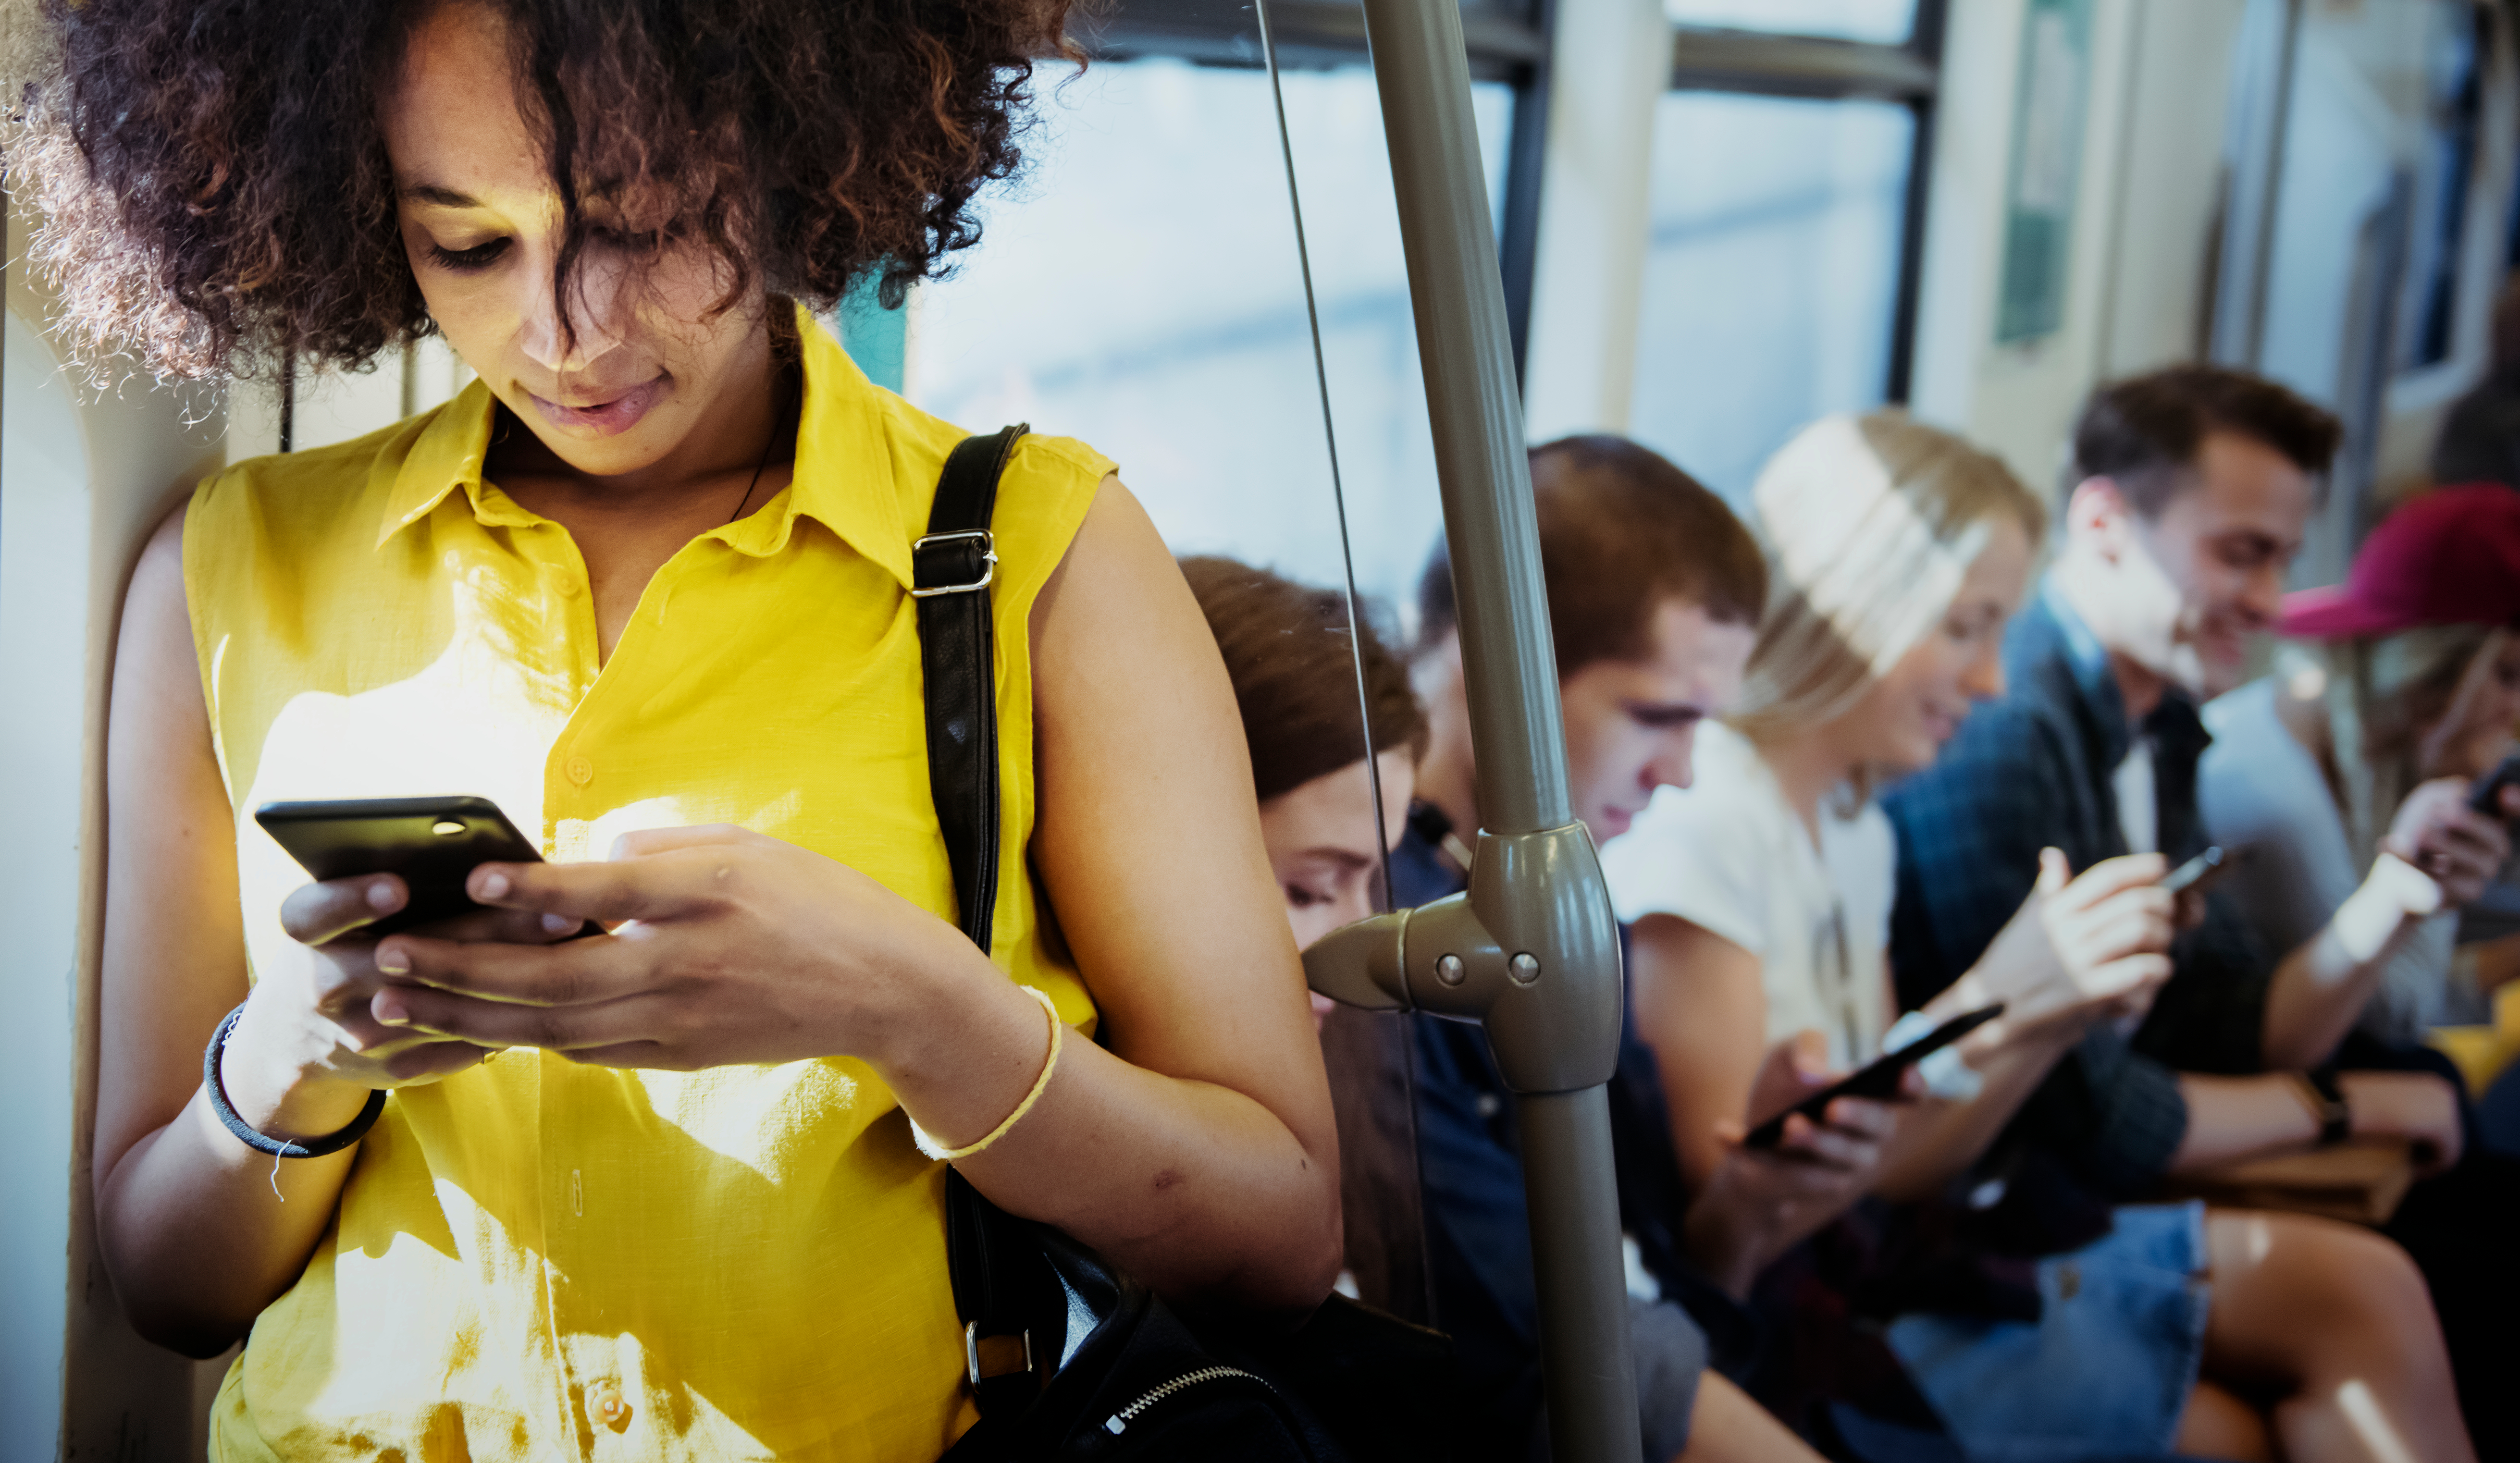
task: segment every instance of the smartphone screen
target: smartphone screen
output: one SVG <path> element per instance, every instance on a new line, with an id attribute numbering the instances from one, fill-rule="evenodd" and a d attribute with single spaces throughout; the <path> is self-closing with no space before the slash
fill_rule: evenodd
<path id="1" fill-rule="evenodd" d="M 465 882 L 475 865 L 489 862 L 540 862 L 539 851 L 489 799 L 468 796 L 273 802 L 256 809 L 254 820 L 319 882 L 388 872 L 403 877 L 411 893 L 407 907 L 365 927 L 379 936 L 481 908 L 466 893 Z"/>

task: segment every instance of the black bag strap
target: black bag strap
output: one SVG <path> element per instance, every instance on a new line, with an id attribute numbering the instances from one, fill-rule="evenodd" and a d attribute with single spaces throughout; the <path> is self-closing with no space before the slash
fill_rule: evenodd
<path id="1" fill-rule="evenodd" d="M 925 732 L 932 795 L 954 883 L 960 927 L 984 953 L 991 950 L 999 865 L 1000 815 L 992 587 L 997 560 L 990 527 L 1000 477 L 1026 424 L 958 443 L 942 470 L 926 531 L 913 546 L 915 598 L 922 659 Z M 957 1312 L 965 1324 L 968 1378 L 981 1413 L 1014 1412 L 1031 1400 L 1056 1363 L 1059 1340 L 1043 1322 L 1046 1306 L 1064 1307 L 1044 1291 L 1055 1284 L 1034 1237 L 949 1168 L 945 1180 L 948 1263 Z"/>
<path id="2" fill-rule="evenodd" d="M 998 559 L 990 527 L 1000 476 L 1013 447 L 1029 427 L 1019 423 L 989 436 L 969 436 L 952 451 L 942 470 L 925 534 L 913 544 L 914 589 L 922 657 L 926 737 L 932 796 L 948 853 L 961 927 L 984 953 L 991 950 L 998 876 L 999 800 L 992 586 Z"/>

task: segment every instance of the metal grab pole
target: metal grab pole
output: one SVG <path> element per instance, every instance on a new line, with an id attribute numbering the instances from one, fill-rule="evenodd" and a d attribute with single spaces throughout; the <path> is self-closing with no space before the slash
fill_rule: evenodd
<path id="1" fill-rule="evenodd" d="M 1514 368 L 1456 0 L 1363 0 L 1386 130 L 1451 554 L 1483 823 L 1466 899 L 1393 917 L 1390 980 L 1406 986 L 1399 998 L 1421 1009 L 1483 1019 L 1503 1076 L 1517 1096 L 1553 1458 L 1559 1463 L 1636 1463 L 1642 1455 L 1604 1084 L 1614 1070 L 1622 1007 L 1617 931 L 1590 837 L 1571 815 L 1555 670 Z"/>

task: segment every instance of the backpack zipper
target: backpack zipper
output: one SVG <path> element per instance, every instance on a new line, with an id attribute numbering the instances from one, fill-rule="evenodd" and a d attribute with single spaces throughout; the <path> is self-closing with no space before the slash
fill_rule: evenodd
<path id="1" fill-rule="evenodd" d="M 1227 1378 L 1243 1378 L 1258 1382 L 1273 1393 L 1277 1390 L 1262 1377 L 1238 1367 L 1219 1365 L 1199 1369 L 1167 1381 L 1120 1409 L 1105 1420 L 1103 1426 L 1108 1433 L 1116 1436 L 1124 1431 L 1128 1423 L 1156 1403 L 1178 1392 L 1202 1382 Z"/>

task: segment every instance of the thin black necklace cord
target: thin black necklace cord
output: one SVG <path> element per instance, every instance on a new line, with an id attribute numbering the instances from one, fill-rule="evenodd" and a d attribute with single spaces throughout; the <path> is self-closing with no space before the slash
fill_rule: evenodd
<path id="1" fill-rule="evenodd" d="M 779 417 L 783 414 L 787 396 L 785 373 L 775 390 L 773 427 L 766 439 L 759 458 L 742 497 L 727 521 L 731 525 L 741 518 L 752 493 L 764 471 L 769 458 L 782 432 Z"/>

